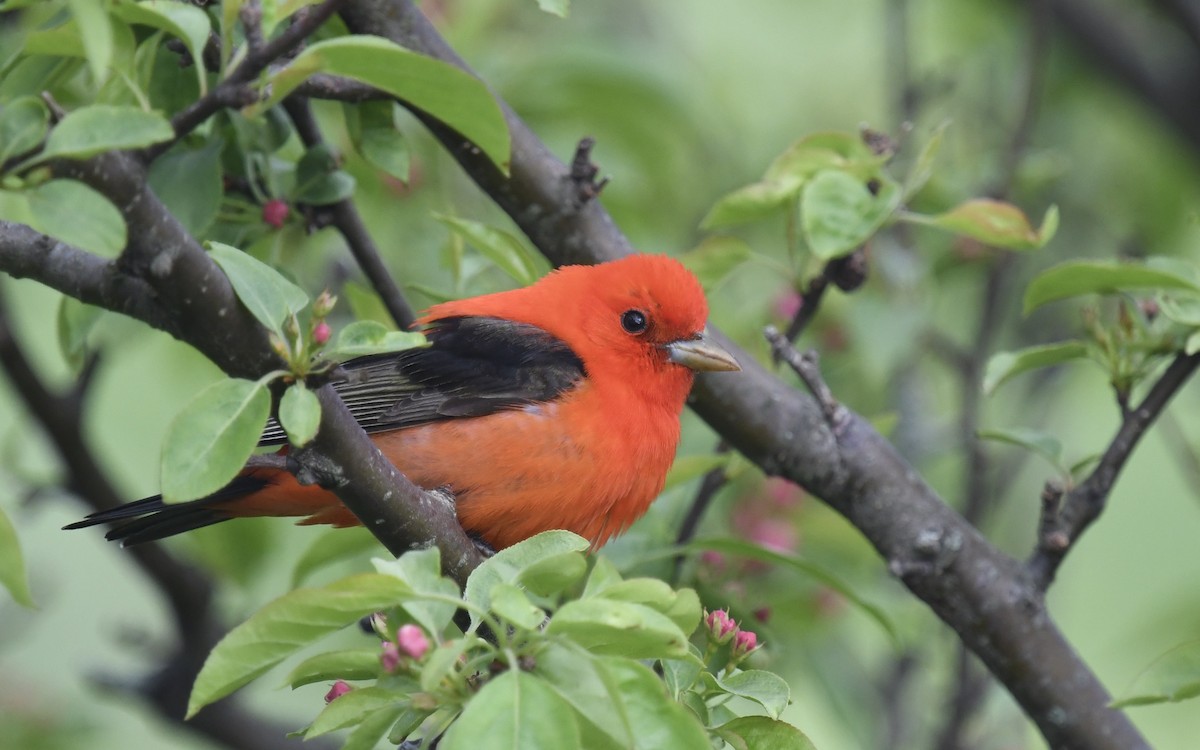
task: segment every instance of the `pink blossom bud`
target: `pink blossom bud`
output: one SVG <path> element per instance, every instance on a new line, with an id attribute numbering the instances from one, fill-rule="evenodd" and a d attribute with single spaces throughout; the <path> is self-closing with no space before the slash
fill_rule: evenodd
<path id="1" fill-rule="evenodd" d="M 351 691 L 352 687 L 346 682 L 342 680 L 337 680 L 331 687 L 325 696 L 325 703 L 327 704 L 347 693 Z"/>
<path id="2" fill-rule="evenodd" d="M 400 652 L 415 660 L 420 660 L 429 650 L 430 644 L 421 628 L 413 624 L 406 624 L 399 628 L 396 639 Z"/>
<path id="3" fill-rule="evenodd" d="M 380 658 L 381 665 L 384 671 L 388 673 L 393 673 L 398 667 L 401 660 L 401 656 L 399 648 L 395 642 L 387 641 L 382 643 L 382 652 Z"/>
<path id="4" fill-rule="evenodd" d="M 322 346 L 328 342 L 331 336 L 331 328 L 326 322 L 321 321 L 313 327 L 312 336 L 312 340 L 317 346 Z"/>
<path id="5" fill-rule="evenodd" d="M 731 619 L 726 610 L 716 610 L 707 614 L 705 618 L 705 624 L 708 630 L 709 636 L 713 641 L 719 644 L 724 644 L 732 640 L 738 628 L 736 622 Z"/>
<path id="6" fill-rule="evenodd" d="M 726 559 L 722 553 L 712 550 L 706 550 L 700 553 L 699 559 L 702 565 L 717 572 L 722 571 L 725 567 Z"/>
<path id="7" fill-rule="evenodd" d="M 790 321 L 797 315 L 803 304 L 803 297 L 794 290 L 787 290 L 776 298 L 773 304 L 773 311 L 775 316 L 780 319 Z"/>
<path id="8" fill-rule="evenodd" d="M 290 209 L 287 203 L 280 199 L 271 199 L 262 205 L 262 218 L 263 222 L 277 229 L 281 228 L 289 215 Z"/>
<path id="9" fill-rule="evenodd" d="M 741 630 L 735 635 L 732 651 L 732 659 L 739 659 L 743 658 L 750 653 L 758 648 L 757 637 L 755 633 L 751 631 Z"/>

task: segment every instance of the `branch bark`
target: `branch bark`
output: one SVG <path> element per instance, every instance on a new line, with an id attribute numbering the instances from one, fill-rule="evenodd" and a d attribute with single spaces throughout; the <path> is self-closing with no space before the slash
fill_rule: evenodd
<path id="1" fill-rule="evenodd" d="M 1020 564 L 992 546 L 942 500 L 867 422 L 851 411 L 835 436 L 813 400 L 784 385 L 743 352 L 744 372 L 728 378 L 698 377 L 692 403 L 697 412 L 723 437 L 767 472 L 794 480 L 847 517 L 871 541 L 895 575 L 961 636 L 963 641 L 1009 689 L 1054 748 L 1143 748 L 1148 746 L 1124 714 L 1107 708 L 1109 694 L 1076 654 L 1048 615 L 1043 597 Z M 569 171 L 508 108 L 504 107 L 513 141 L 511 172 L 507 178 L 447 127 L 417 112 L 475 182 L 505 210 L 547 257 L 557 264 L 594 263 L 627 254 L 631 246 L 596 200 L 581 204 L 571 191 Z M 350 0 L 341 13 L 351 31 L 382 36 L 427 55 L 467 68 L 413 5 L 405 0 Z M 722 346 L 735 346 L 715 331 Z"/>

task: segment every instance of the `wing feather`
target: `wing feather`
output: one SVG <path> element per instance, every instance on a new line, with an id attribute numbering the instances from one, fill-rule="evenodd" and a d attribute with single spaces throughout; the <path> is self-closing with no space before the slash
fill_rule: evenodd
<path id="1" fill-rule="evenodd" d="M 352 359 L 341 366 L 344 376 L 332 384 L 366 432 L 400 429 L 447 419 L 478 417 L 531 404 L 548 401 L 575 387 L 587 375 L 582 361 L 567 344 L 536 326 L 497 318 L 468 316 L 435 320 L 426 332 L 430 342 L 427 347 Z M 281 445 L 288 441 L 278 422 L 272 417 L 260 440 L 260 446 Z"/>

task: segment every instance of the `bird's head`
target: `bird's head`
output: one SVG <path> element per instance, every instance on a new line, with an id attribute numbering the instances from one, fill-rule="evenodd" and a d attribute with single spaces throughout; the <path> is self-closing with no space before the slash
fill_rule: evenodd
<path id="1" fill-rule="evenodd" d="M 436 306 L 430 312 L 430 318 L 458 315 L 489 315 L 536 325 L 563 341 L 579 356 L 591 377 L 626 378 L 630 384 L 648 383 L 647 378 L 669 381 L 685 395 L 695 371 L 728 371 L 741 369 L 731 355 L 713 341 L 706 331 L 707 303 L 699 280 L 678 261 L 667 256 L 635 255 L 592 266 L 566 266 L 555 270 L 529 287 Z"/>

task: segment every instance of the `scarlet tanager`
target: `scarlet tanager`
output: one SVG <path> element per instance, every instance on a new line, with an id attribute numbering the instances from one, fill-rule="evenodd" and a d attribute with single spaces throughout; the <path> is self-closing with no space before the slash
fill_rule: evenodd
<path id="1" fill-rule="evenodd" d="M 735 359 L 706 335 L 707 304 L 699 282 L 680 262 L 664 256 L 638 255 L 598 265 L 562 267 L 528 287 L 435 305 L 420 321 L 430 342 L 428 347 L 358 358 L 343 364 L 344 377 L 333 386 L 386 457 L 416 484 L 426 488 L 446 487 L 453 493 L 461 526 L 497 550 L 546 530 L 568 529 L 600 545 L 638 519 L 661 490 L 680 438 L 680 415 L 696 371 L 740 370 Z M 66 529 L 114 523 L 106 537 L 129 545 L 154 540 L 240 516 L 302 516 L 301 524 L 358 525 L 358 519 L 330 492 L 316 485 L 302 486 L 283 469 L 246 469 L 222 490 L 197 501 L 167 505 L 157 496 L 92 514 Z M 283 431 L 271 421 L 260 445 L 285 444 Z"/>

